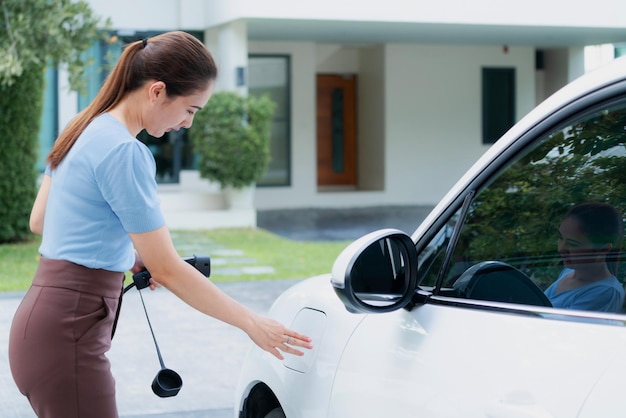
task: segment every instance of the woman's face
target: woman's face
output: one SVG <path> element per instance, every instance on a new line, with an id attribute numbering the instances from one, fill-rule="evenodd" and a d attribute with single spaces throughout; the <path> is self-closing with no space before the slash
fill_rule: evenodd
<path id="1" fill-rule="evenodd" d="M 565 267 L 571 268 L 575 268 L 576 265 L 598 263 L 604 263 L 606 254 L 610 248 L 610 244 L 600 245 L 592 243 L 589 239 L 586 234 L 582 232 L 578 220 L 574 217 L 567 217 L 562 222 L 558 231 L 558 250 L 563 260 Z"/>
<path id="2" fill-rule="evenodd" d="M 177 131 L 181 128 L 189 128 L 192 124 L 195 113 L 206 105 L 212 93 L 213 86 L 213 82 L 210 82 L 206 89 L 198 91 L 188 96 L 180 96 L 173 98 L 169 98 L 165 93 L 165 89 L 154 89 L 154 100 L 145 121 L 145 129 L 151 135 L 158 138 L 173 130 Z"/>

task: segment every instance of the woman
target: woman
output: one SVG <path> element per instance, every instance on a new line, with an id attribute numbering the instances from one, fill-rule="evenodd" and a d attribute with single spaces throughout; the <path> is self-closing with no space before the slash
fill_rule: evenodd
<path id="1" fill-rule="evenodd" d="M 590 202 L 577 205 L 570 209 L 559 226 L 558 250 L 563 260 L 564 267 L 557 280 L 546 289 L 545 293 L 554 307 L 570 309 L 611 312 L 621 312 L 624 299 L 624 288 L 615 276 L 617 263 L 622 241 L 623 229 L 621 214 L 609 204 Z"/>
<path id="2" fill-rule="evenodd" d="M 177 255 L 159 207 L 155 178 L 156 168 L 152 153 L 135 137 L 144 129 L 153 136 L 160 137 L 166 132 L 190 127 L 195 113 L 209 101 L 217 71 L 213 59 L 203 44 L 185 32 L 171 32 L 131 44 L 127 47 L 94 101 L 67 126 L 55 143 L 47 159 L 48 165 L 31 213 L 30 224 L 32 231 L 42 235 L 40 263 L 30 288 L 17 311 L 11 328 L 9 354 L 12 374 L 21 392 L 27 396 L 37 416 L 59 418 L 116 417 L 115 388 L 106 353 L 109 349 L 125 271 L 136 272 L 146 267 L 152 274 L 151 288 L 161 284 L 199 311 L 242 329 L 258 345 L 281 360 L 281 352 L 302 355 L 298 347 L 311 348 L 310 339 L 246 308 L 227 296 L 195 269 Z"/>

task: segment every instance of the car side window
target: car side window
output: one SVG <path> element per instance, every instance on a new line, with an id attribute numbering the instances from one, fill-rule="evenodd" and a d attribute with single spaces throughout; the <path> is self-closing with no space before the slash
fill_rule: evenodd
<path id="1" fill-rule="evenodd" d="M 621 312 L 624 299 L 625 268 L 620 260 L 623 230 L 621 223 L 626 210 L 626 102 L 608 105 L 579 117 L 539 138 L 527 149 L 519 154 L 478 190 L 464 219 L 458 221 L 458 213 L 439 231 L 421 253 L 419 261 L 420 286 L 435 287 L 438 293 L 463 298 L 556 307 L 568 309 Z M 452 229 L 460 221 L 464 223 L 449 264 L 443 265 L 446 248 Z"/>

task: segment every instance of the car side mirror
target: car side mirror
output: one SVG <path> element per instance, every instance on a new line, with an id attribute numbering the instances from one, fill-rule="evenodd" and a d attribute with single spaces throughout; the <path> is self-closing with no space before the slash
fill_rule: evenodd
<path id="1" fill-rule="evenodd" d="M 411 237 L 401 231 L 393 229 L 383 229 L 366 235 L 356 240 L 343 250 L 337 258 L 332 269 L 331 282 L 337 294 L 349 311 L 357 313 L 374 313 L 387 312 L 399 309 L 405 306 L 411 301 L 417 286 L 417 253 Z"/>

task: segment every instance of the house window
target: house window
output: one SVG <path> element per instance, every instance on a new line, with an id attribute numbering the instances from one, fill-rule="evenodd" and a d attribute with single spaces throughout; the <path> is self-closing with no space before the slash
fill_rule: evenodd
<path id="1" fill-rule="evenodd" d="M 103 40 L 100 40 L 93 43 L 91 47 L 82 56 L 88 64 L 86 66 L 83 80 L 85 84 L 78 95 L 78 110 L 79 112 L 86 108 L 96 96 L 110 70 L 121 54 L 122 50 L 122 45 L 120 41 L 108 43 Z"/>
<path id="2" fill-rule="evenodd" d="M 268 169 L 262 179 L 257 182 L 257 186 L 290 186 L 290 104 L 289 100 L 290 94 L 290 57 L 283 55 L 250 55 L 248 62 L 248 95 L 269 95 L 276 105 L 274 117 L 271 129 L 270 148 L 270 161 Z"/>
<path id="3" fill-rule="evenodd" d="M 492 144 L 514 124 L 515 112 L 515 68 L 482 68 L 482 138 L 483 144 Z"/>

